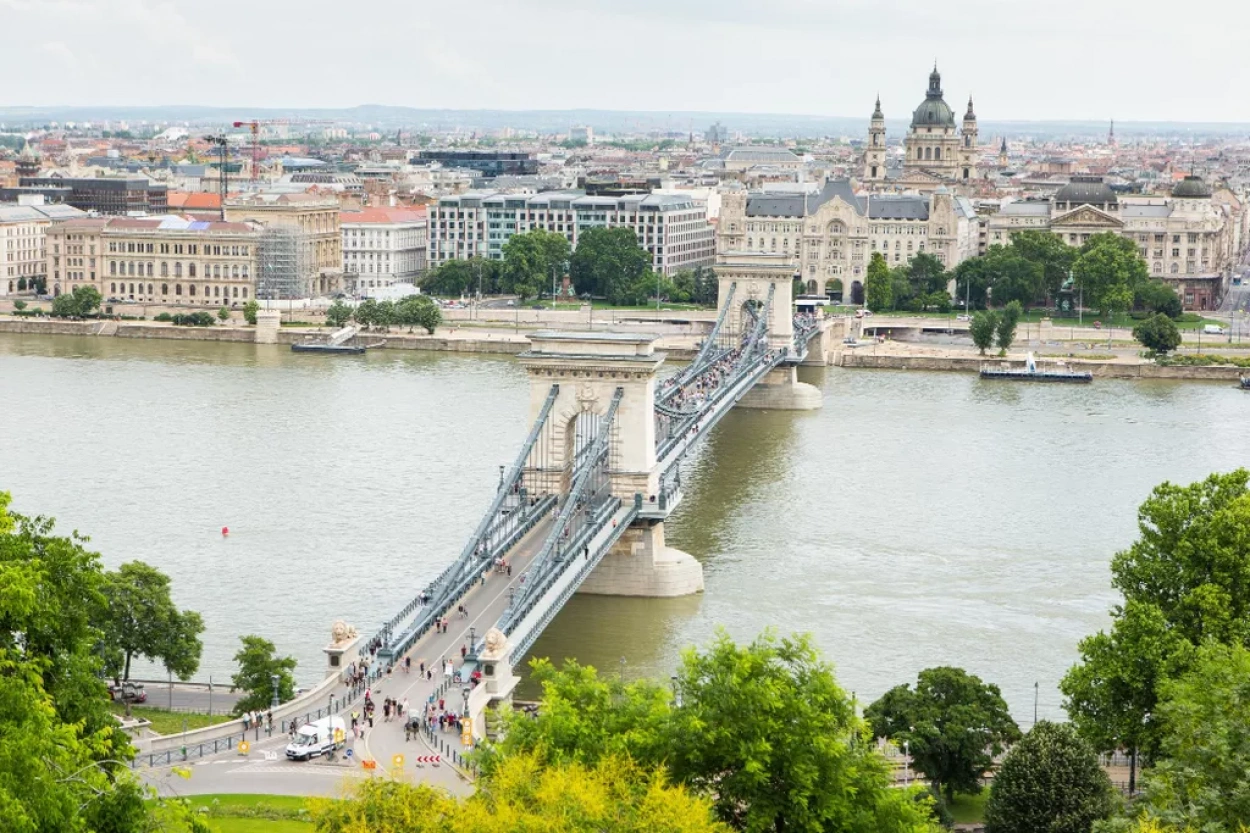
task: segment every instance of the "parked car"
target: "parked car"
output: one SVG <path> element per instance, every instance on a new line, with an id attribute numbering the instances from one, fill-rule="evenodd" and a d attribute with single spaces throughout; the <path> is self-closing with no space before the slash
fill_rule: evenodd
<path id="1" fill-rule="evenodd" d="M 127 681 L 117 685 L 109 684 L 108 689 L 109 695 L 111 700 L 119 702 L 142 703 L 146 702 L 147 697 L 145 689 L 143 685 Z"/>

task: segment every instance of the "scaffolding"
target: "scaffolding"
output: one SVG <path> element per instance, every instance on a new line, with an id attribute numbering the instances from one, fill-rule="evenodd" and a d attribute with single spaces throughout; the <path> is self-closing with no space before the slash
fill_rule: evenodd
<path id="1" fill-rule="evenodd" d="M 311 282 L 313 270 L 310 263 L 308 235 L 296 227 L 276 226 L 264 230 L 261 236 L 258 249 L 258 265 L 257 298 L 264 300 L 301 299 L 311 297 Z"/>

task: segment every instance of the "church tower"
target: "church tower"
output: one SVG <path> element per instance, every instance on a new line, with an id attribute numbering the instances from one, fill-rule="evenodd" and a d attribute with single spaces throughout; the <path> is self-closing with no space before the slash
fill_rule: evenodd
<path id="1" fill-rule="evenodd" d="M 41 169 L 41 161 L 39 156 L 35 153 L 28 140 L 25 143 L 16 163 L 16 172 L 19 178 L 19 183 L 21 177 L 37 177 Z"/>
<path id="2" fill-rule="evenodd" d="M 885 147 L 886 141 L 884 117 L 881 108 L 880 100 L 878 95 L 869 130 L 868 143 L 865 153 L 865 162 L 863 178 L 867 181 L 880 181 L 885 179 Z"/>
<path id="3" fill-rule="evenodd" d="M 1005 136 L 1003 136 L 998 156 L 998 164 L 1000 168 L 1008 168 L 1008 150 Z"/>
<path id="4" fill-rule="evenodd" d="M 968 102 L 967 110 L 963 118 L 960 152 L 960 167 L 959 178 L 964 181 L 978 178 L 977 167 L 978 126 L 974 110 L 972 97 L 970 96 Z"/>

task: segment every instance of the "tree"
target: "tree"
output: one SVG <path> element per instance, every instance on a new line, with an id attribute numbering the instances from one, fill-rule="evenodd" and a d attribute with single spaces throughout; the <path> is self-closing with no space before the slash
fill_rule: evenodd
<path id="1" fill-rule="evenodd" d="M 569 242 L 563 234 L 537 229 L 511 236 L 503 246 L 504 270 L 500 287 L 505 291 L 517 294 L 522 300 L 537 295 L 558 270 L 562 270 L 569 257 Z"/>
<path id="2" fill-rule="evenodd" d="M 1172 319 L 1178 319 L 1183 312 L 1183 307 L 1180 299 L 1175 290 L 1167 283 L 1158 279 L 1151 279 L 1141 284 L 1136 288 L 1134 296 L 1134 307 L 1141 307 L 1156 313 L 1161 313 Z"/>
<path id="3" fill-rule="evenodd" d="M 949 281 L 949 277 L 941 261 L 932 255 L 920 251 L 912 258 L 906 268 L 913 288 L 913 294 L 917 296 L 931 295 L 937 293 L 946 294 Z"/>
<path id="4" fill-rule="evenodd" d="M 1161 761 L 1144 775 L 1144 815 L 1176 829 L 1232 833 L 1243 829 L 1250 817 L 1250 742 L 1250 652 L 1242 645 L 1210 644 L 1201 649 L 1189 673 L 1162 684 L 1159 717 L 1162 728 Z"/>
<path id="5" fill-rule="evenodd" d="M 1087 637 L 1078 647 L 1081 659 L 1060 681 L 1066 709 L 1080 733 L 1101 752 L 1125 748 L 1133 758 L 1129 785 L 1135 786 L 1136 755 L 1140 750 L 1149 762 L 1158 754 L 1161 739 L 1157 715 L 1161 685 L 1187 671 L 1202 643 L 1245 644 L 1250 638 L 1250 597 L 1241 589 L 1250 586 L 1250 552 L 1243 542 L 1250 539 L 1250 471 L 1239 469 L 1184 486 L 1163 482 L 1138 509 L 1139 539 L 1111 560 L 1112 583 L 1125 599 L 1112 610 L 1112 631 Z"/>
<path id="6" fill-rule="evenodd" d="M 378 302 L 372 299 L 366 299 L 357 305 L 352 315 L 355 321 L 362 327 L 367 330 L 378 323 L 378 317 L 379 313 Z"/>
<path id="7" fill-rule="evenodd" d="M 236 716 L 249 711 L 264 709 L 272 704 L 274 693 L 273 675 L 278 676 L 278 702 L 285 702 L 293 698 L 295 693 L 295 683 L 293 672 L 297 664 L 295 658 L 275 656 L 275 644 L 256 635 L 241 636 L 242 647 L 234 657 L 240 669 L 232 676 L 231 691 L 241 690 L 246 694 L 236 703 L 233 712 Z"/>
<path id="8" fill-rule="evenodd" d="M 890 270 L 880 252 L 873 252 L 867 270 L 865 280 L 863 285 L 866 305 L 871 312 L 880 312 L 894 308 L 894 297 Z"/>
<path id="9" fill-rule="evenodd" d="M 246 323 L 254 326 L 257 322 L 257 317 L 260 307 L 258 302 L 254 300 L 248 300 L 243 306 L 243 313 Z"/>
<path id="10" fill-rule="evenodd" d="M 27 306 L 26 300 L 19 299 L 14 301 L 13 305 L 16 311 L 20 311 L 25 310 Z"/>
<path id="11" fill-rule="evenodd" d="M 411 295 L 399 302 L 396 306 L 396 322 L 411 328 L 420 326 L 431 336 L 442 322 L 442 315 L 441 310 L 435 302 L 427 296 L 421 295 Z"/>
<path id="12" fill-rule="evenodd" d="M 336 300 L 326 311 L 326 319 L 327 325 L 337 328 L 343 328 L 351 318 L 352 311 L 351 307 L 340 300 Z"/>
<path id="13" fill-rule="evenodd" d="M 992 282 L 984 257 L 973 257 L 959 263 L 953 271 L 956 284 L 955 294 L 957 302 L 966 302 L 969 315 L 973 310 L 987 308 L 987 290 Z"/>
<path id="14" fill-rule="evenodd" d="M 969 331 L 974 344 L 979 350 L 981 355 L 985 355 L 986 350 L 992 346 L 999 323 L 999 317 L 997 313 L 990 311 L 982 311 L 974 314 L 970 322 Z"/>
<path id="15" fill-rule="evenodd" d="M 223 323 L 227 322 L 230 317 L 230 313 L 227 307 L 222 306 L 217 313 L 217 318 Z"/>
<path id="16" fill-rule="evenodd" d="M 100 307 L 102 296 L 93 286 L 82 285 L 75 288 L 72 293 L 63 293 L 56 297 L 53 301 L 51 314 L 56 317 L 81 318 L 91 314 Z"/>
<path id="17" fill-rule="evenodd" d="M 1077 254 L 1077 250 L 1069 246 L 1055 233 L 1037 230 L 1024 230 L 1012 234 L 1010 248 L 1015 254 L 1041 267 L 1040 289 L 1046 294 L 1053 297 L 1060 289 L 1066 280 Z M 1021 300 L 1027 307 L 1029 303 Z"/>
<path id="18" fill-rule="evenodd" d="M 568 663 L 559 671 L 542 659 L 533 663 L 534 677 L 542 681 L 542 704 L 536 719 L 507 713 L 505 739 L 476 753 L 488 778 L 501 764 L 517 754 L 538 754 L 547 765 L 594 764 L 602 759 L 627 757 L 645 768 L 664 767 L 673 781 L 712 801 L 716 816 L 736 828 L 754 831 L 846 831 L 850 833 L 918 833 L 930 830 L 928 803 L 917 803 L 908 792 L 892 789 L 887 764 L 867 739 L 850 697 L 838 686 L 828 665 L 820 659 L 807 636 L 780 640 L 768 633 L 747 646 L 737 646 L 722 632 L 708 650 L 685 652 L 674 689 L 646 680 L 628 682 L 599 676 L 594 669 Z"/>
<path id="19" fill-rule="evenodd" d="M 1133 241 L 1112 232 L 1094 234 L 1081 248 L 1072 269 L 1076 284 L 1084 290 L 1085 301 L 1098 309 L 1105 315 L 1129 309 L 1137 287 L 1148 280 L 1147 268 Z"/>
<path id="20" fill-rule="evenodd" d="M 55 536 L 53 520 L 9 512 L 10 496 L 0 491 L 0 662 L 0 812 L 5 830 L 20 833 L 150 830 L 150 815 L 140 787 L 130 776 L 126 763 L 133 751 L 107 708 L 107 693 L 99 675 L 100 661 L 97 652 L 101 634 L 92 621 L 104 611 L 103 574 L 98 555 L 84 549 L 85 538 Z"/>
<path id="21" fill-rule="evenodd" d="M 1132 332 L 1134 338 L 1151 352 L 1157 354 L 1166 354 L 1179 347 L 1182 341 L 1181 335 L 1177 327 L 1170 317 L 1162 313 L 1156 314 L 1135 326 Z"/>
<path id="22" fill-rule="evenodd" d="M 690 795 L 683 787 L 668 785 L 661 771 L 650 771 L 622 757 L 606 757 L 589 766 L 576 763 L 549 765 L 533 754 L 512 756 L 493 774 L 480 780 L 474 794 L 461 801 L 432 786 L 385 779 L 363 779 L 345 800 L 313 799 L 310 813 L 317 833 L 512 833 L 524 830 L 569 833 L 594 830 L 604 833 L 653 833 L 664 830 L 679 833 L 728 833 L 727 827 L 711 818 L 708 800 Z"/>
<path id="23" fill-rule="evenodd" d="M 898 744 L 908 743 L 915 768 L 926 775 L 935 788 L 943 791 L 948 802 L 953 800 L 955 791 L 978 792 L 980 777 L 992 766 L 993 756 L 1020 737 L 1020 731 L 1011 716 L 997 686 L 985 683 L 962 669 L 950 667 L 937 667 L 921 671 L 914 690 L 905 684 L 891 689 L 864 711 L 876 736 L 890 738 Z"/>
<path id="24" fill-rule="evenodd" d="M 993 288 L 993 299 L 996 304 L 1007 304 L 1015 300 L 1025 309 L 1035 304 L 1044 289 L 1044 270 L 1041 265 L 1017 254 L 1012 249 L 1000 246 L 993 246 L 985 257 L 987 275 Z"/>
<path id="25" fill-rule="evenodd" d="M 17 284 L 17 291 L 26 291 L 27 287 L 27 281 L 25 277 L 20 277 Z"/>
<path id="26" fill-rule="evenodd" d="M 569 274 L 577 293 L 602 297 L 615 304 L 626 303 L 621 297 L 643 274 L 650 270 L 652 259 L 650 253 L 640 246 L 635 232 L 627 226 L 589 228 L 580 234 L 578 244 L 569 261 Z"/>
<path id="27" fill-rule="evenodd" d="M 129 680 L 132 659 L 138 657 L 161 662 L 181 679 L 189 679 L 198 668 L 202 647 L 199 636 L 205 629 L 201 617 L 195 611 L 180 611 L 172 601 L 168 576 L 144 562 L 135 561 L 122 564 L 116 572 L 106 574 L 102 589 L 107 606 L 102 623 L 108 671 L 116 679 Z"/>
<path id="28" fill-rule="evenodd" d="M 1005 306 L 998 316 L 995 334 L 996 340 L 1000 350 L 1000 355 L 1005 355 L 1010 348 L 1014 340 L 1018 323 L 1022 313 L 1021 303 L 1017 300 L 1013 300 Z"/>
<path id="29" fill-rule="evenodd" d="M 389 332 L 390 326 L 397 323 L 397 316 L 394 302 L 387 300 L 376 302 L 372 318 L 372 323 L 375 328 L 380 328 L 385 331 Z"/>
<path id="30" fill-rule="evenodd" d="M 1099 764 L 1096 752 L 1068 725 L 1042 721 L 1033 727 L 1008 753 L 997 769 L 986 807 L 986 833 L 1090 833 L 1093 822 L 1110 817 L 1114 808 L 1110 780 Z"/>

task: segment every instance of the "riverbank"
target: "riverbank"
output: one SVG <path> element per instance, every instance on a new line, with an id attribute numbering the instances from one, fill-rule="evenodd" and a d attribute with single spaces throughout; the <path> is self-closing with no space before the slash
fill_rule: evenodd
<path id="1" fill-rule="evenodd" d="M 0 316 L 0 334 L 52 335 L 181 340 L 236 343 L 253 343 L 257 331 L 251 326 L 230 324 L 207 327 L 186 327 L 166 323 L 135 321 L 69 321 L 57 319 Z M 516 355 L 528 349 L 529 343 L 525 331 L 502 330 L 473 326 L 439 328 L 435 334 L 391 332 L 361 334 L 360 339 L 367 343 L 381 342 L 376 349 L 409 350 Z M 674 360 L 688 360 L 694 357 L 697 335 L 688 331 L 663 334 L 658 345 Z M 287 345 L 328 335 L 333 329 L 317 327 L 285 327 L 278 331 L 278 344 Z"/>
<path id="2" fill-rule="evenodd" d="M 1024 367 L 1028 350 L 1011 350 L 1007 357 L 981 356 L 977 352 L 937 348 L 897 342 L 839 350 L 832 363 L 836 366 L 855 369 L 895 369 L 977 373 L 983 367 Z M 1237 382 L 1245 370 L 1231 365 L 1195 366 L 1161 366 L 1139 355 L 1109 354 L 1096 360 L 1076 356 L 1059 358 L 1043 356 L 1038 357 L 1038 368 L 1053 369 L 1060 366 L 1074 371 L 1089 372 L 1096 378 L 1117 379 L 1153 379 Z"/>

